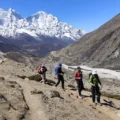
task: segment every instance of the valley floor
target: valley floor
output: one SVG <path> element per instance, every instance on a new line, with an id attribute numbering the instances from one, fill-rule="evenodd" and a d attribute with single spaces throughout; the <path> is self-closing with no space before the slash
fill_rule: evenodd
<path id="1" fill-rule="evenodd" d="M 78 96 L 77 91 L 71 90 L 67 85 L 66 87 L 66 91 L 63 91 L 59 85 L 57 88 L 52 85 L 48 84 L 44 85 L 43 83 L 34 81 L 30 81 L 28 78 L 22 79 L 17 76 L 20 75 L 25 75 L 27 76 L 37 74 L 34 70 L 30 69 L 32 67 L 30 66 L 26 66 L 22 64 L 13 62 L 14 61 L 6 61 L 0 65 L 0 76 L 5 78 L 5 80 L 1 80 L 0 83 L 1 86 L 5 84 L 2 83 L 8 83 L 11 85 L 6 85 L 6 88 L 9 88 L 10 93 L 4 92 L 7 89 L 0 89 L 0 93 L 5 96 L 8 100 L 7 104 L 4 102 L 4 113 L 2 110 L 2 106 L 0 108 L 0 114 L 8 120 L 102 120 L 119 120 L 120 118 L 120 102 L 117 100 L 112 99 L 104 97 L 102 97 L 102 100 L 103 106 L 94 106 L 91 101 L 91 98 L 89 97 L 91 93 L 89 92 L 83 91 L 83 93 L 86 97 L 83 99 L 78 98 Z M 47 78 L 56 82 L 51 74 L 47 74 Z M 12 108 L 6 107 L 8 103 L 12 103 Z M 0 105 L 2 105 L 3 105 L 3 100 L 0 99 Z M 19 90 L 20 92 L 21 93 L 17 94 L 16 94 Z M 21 104 L 21 100 L 22 102 L 24 104 Z M 12 113 L 13 111 L 14 115 Z M 5 68 L 7 67 L 8 69 Z M 21 116 L 22 113 L 22 118 Z"/>
<path id="2" fill-rule="evenodd" d="M 83 120 L 102 120 L 100 119 L 107 120 L 119 120 L 120 118 L 118 115 L 120 109 L 120 105 L 119 101 L 110 99 L 103 97 L 102 96 L 102 100 L 103 106 L 94 106 L 91 101 L 90 94 L 89 92 L 85 92 L 85 90 L 83 93 L 86 97 L 83 99 L 78 98 L 77 91 L 73 91 L 68 88 L 67 89 L 66 91 L 62 91 L 62 90 L 60 87 L 56 88 L 54 86 L 44 85 L 43 83 L 39 83 L 34 81 L 30 81 L 27 79 L 24 80 L 19 78 L 13 77 L 9 77 L 11 78 L 6 78 L 6 80 L 15 81 L 22 87 L 24 96 L 26 100 L 26 102 L 29 107 L 28 113 L 26 115 L 24 119 L 25 120 L 72 120 L 70 119 L 78 120 L 82 119 Z M 62 97 L 54 97 L 52 99 L 50 95 L 52 91 L 56 91 L 61 94 L 59 95 Z M 110 101 L 112 101 L 112 104 L 109 104 Z M 37 93 L 32 94 L 30 93 L 35 92 Z M 42 92 L 43 94 L 39 93 Z"/>

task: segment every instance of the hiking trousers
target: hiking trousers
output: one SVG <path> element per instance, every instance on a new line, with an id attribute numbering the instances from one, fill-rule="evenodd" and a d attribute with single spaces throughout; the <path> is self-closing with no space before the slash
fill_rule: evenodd
<path id="1" fill-rule="evenodd" d="M 60 83 L 61 81 L 62 89 L 64 89 L 64 77 L 62 75 L 58 75 L 58 77 L 57 75 L 58 81 L 55 86 L 57 87 Z"/>
<path id="2" fill-rule="evenodd" d="M 100 91 L 99 86 L 93 86 L 91 87 L 92 95 L 92 99 L 93 103 L 95 103 L 96 97 L 97 94 L 97 102 L 100 103 L 100 99 L 101 95 Z"/>
<path id="3" fill-rule="evenodd" d="M 46 82 L 46 73 L 45 72 L 41 74 L 42 79 L 44 82 L 45 84 Z"/>
<path id="4" fill-rule="evenodd" d="M 76 80 L 78 91 L 79 96 L 83 95 L 81 93 L 84 88 L 83 83 L 83 81 L 81 80 Z"/>

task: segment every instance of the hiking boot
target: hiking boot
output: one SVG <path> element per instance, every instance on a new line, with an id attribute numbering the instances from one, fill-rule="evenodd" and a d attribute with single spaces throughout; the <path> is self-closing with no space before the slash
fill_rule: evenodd
<path id="1" fill-rule="evenodd" d="M 41 80 L 40 83 L 43 83 L 45 81 Z"/>
<path id="2" fill-rule="evenodd" d="M 100 103 L 97 104 L 100 106 L 102 106 L 102 104 Z"/>
<path id="3" fill-rule="evenodd" d="M 97 106 L 97 103 L 93 103 L 94 106 Z"/>
<path id="4" fill-rule="evenodd" d="M 65 91 L 65 89 L 62 90 Z"/>
<path id="5" fill-rule="evenodd" d="M 82 94 L 81 96 L 79 96 L 80 99 L 84 99 L 83 98 Z"/>

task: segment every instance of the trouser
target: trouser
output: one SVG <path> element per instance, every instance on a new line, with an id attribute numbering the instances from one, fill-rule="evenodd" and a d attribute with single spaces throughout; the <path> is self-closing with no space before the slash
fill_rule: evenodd
<path id="1" fill-rule="evenodd" d="M 83 81 L 81 80 L 76 80 L 78 91 L 78 93 L 81 97 L 82 94 L 81 93 L 84 88 L 83 83 Z"/>
<path id="2" fill-rule="evenodd" d="M 97 87 L 93 86 L 91 87 L 92 95 L 92 99 L 93 103 L 95 103 L 96 97 L 95 97 L 97 94 L 97 102 L 100 103 L 100 99 L 101 93 L 100 94 L 99 86 L 95 86 Z"/>
<path id="3" fill-rule="evenodd" d="M 46 80 L 46 73 L 42 73 L 41 75 L 42 77 L 42 81 L 43 79 L 45 84 Z"/>
<path id="4" fill-rule="evenodd" d="M 57 87 L 60 83 L 61 81 L 62 89 L 64 89 L 64 77 L 60 75 L 57 76 L 58 80 L 58 81 L 55 86 Z"/>

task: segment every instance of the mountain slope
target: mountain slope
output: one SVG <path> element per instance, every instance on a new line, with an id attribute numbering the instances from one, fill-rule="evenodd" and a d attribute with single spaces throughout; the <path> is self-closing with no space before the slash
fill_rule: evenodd
<path id="1" fill-rule="evenodd" d="M 39 37 L 39 35 L 47 35 L 47 36 L 60 38 L 68 40 L 76 40 L 80 38 L 85 32 L 83 30 L 72 27 L 74 26 L 69 25 L 66 23 L 60 22 L 57 17 L 54 17 L 53 15 L 45 13 L 46 12 L 40 11 L 34 14 L 33 15 L 26 18 L 22 18 L 15 10 L 12 10 L 11 8 L 7 11 L 0 9 L 0 34 L 5 37 L 16 37 L 16 34 L 25 33 L 26 33 L 32 36 L 38 40 L 42 40 Z"/>
<path id="2" fill-rule="evenodd" d="M 56 50 L 58 50 L 72 43 L 82 37 L 85 33 L 85 31 L 81 29 L 75 28 L 73 26 L 69 25 L 66 23 L 60 22 L 57 17 L 54 17 L 53 15 L 45 13 L 46 12 L 40 11 L 26 18 L 22 18 L 15 10 L 12 10 L 11 8 L 7 11 L 0 9 L 0 35 L 11 40 L 11 43 L 22 49 L 26 50 L 29 52 L 38 56 L 44 56 L 48 54 L 50 52 Z"/>
<path id="3" fill-rule="evenodd" d="M 96 30 L 83 36 L 80 40 L 74 43 L 66 48 L 61 50 L 62 51 L 52 52 L 49 56 L 49 58 L 53 60 L 62 61 L 65 63 L 72 65 L 79 65 L 77 64 L 88 65 L 94 67 L 102 67 L 114 69 L 120 69 L 120 48 L 120 37 L 119 39 L 120 33 L 120 14 L 119 14 Z"/>
<path id="4" fill-rule="evenodd" d="M 6 53 L 9 52 L 20 52 L 21 50 L 21 49 L 12 44 L 11 43 L 9 40 L 1 36 L 0 37 L 0 52 Z"/>

